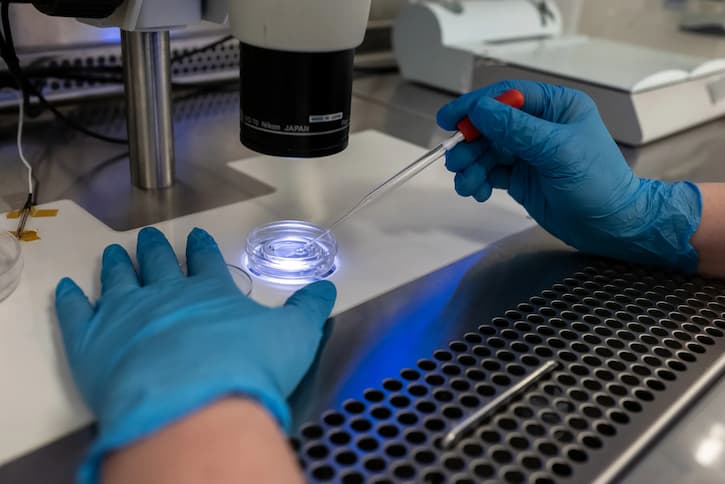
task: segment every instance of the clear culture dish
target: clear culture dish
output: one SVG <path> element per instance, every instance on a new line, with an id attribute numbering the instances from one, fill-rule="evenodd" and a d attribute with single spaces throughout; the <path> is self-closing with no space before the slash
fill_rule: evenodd
<path id="1" fill-rule="evenodd" d="M 333 234 L 324 228 L 308 222 L 291 220 L 283 220 L 257 227 L 247 237 L 245 250 L 247 266 L 254 275 L 273 282 L 292 284 L 306 283 L 325 278 L 332 274 L 336 268 L 337 243 Z"/>

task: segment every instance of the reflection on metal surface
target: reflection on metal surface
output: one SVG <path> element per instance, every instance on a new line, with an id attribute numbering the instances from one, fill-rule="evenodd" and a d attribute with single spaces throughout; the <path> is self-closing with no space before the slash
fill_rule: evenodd
<path id="1" fill-rule="evenodd" d="M 451 450 L 462 439 L 465 434 L 473 430 L 486 419 L 492 417 L 495 412 L 507 405 L 514 399 L 522 395 L 528 387 L 537 382 L 559 367 L 558 361 L 548 361 L 481 408 L 461 422 L 453 427 L 443 438 L 441 443 L 442 449 Z"/>
<path id="2" fill-rule="evenodd" d="M 695 460 L 701 465 L 707 467 L 713 466 L 716 462 L 722 458 L 722 454 L 725 447 L 725 425 L 716 422 L 712 427 L 708 433 L 695 448 L 694 455 Z"/>
<path id="3" fill-rule="evenodd" d="M 134 32 L 122 31 L 123 68 L 125 85 L 131 178 L 134 186 L 143 189 L 158 189 L 170 187 L 174 182 L 174 150 L 173 117 L 171 101 L 170 40 L 169 32 Z"/>

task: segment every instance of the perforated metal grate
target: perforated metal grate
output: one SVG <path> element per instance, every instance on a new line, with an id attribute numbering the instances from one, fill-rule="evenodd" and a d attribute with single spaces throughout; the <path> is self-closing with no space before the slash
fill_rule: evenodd
<path id="1" fill-rule="evenodd" d="M 302 425 L 293 444 L 310 482 L 372 483 L 417 482 L 462 484 L 484 482 L 547 484 L 562 482 L 592 482 L 698 378 L 725 349 L 725 283 L 603 262 L 577 273 L 471 332 L 389 379 L 322 415 L 320 421 Z M 561 368 L 529 389 L 526 393 L 481 424 L 451 451 L 441 450 L 439 441 L 448 429 L 550 359 L 559 360 Z"/>

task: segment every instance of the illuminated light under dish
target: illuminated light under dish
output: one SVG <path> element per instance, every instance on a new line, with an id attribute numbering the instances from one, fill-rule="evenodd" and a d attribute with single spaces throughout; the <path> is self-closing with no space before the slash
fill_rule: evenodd
<path id="1" fill-rule="evenodd" d="M 247 266 L 251 272 L 260 278 L 279 283 L 298 284 L 310 282 L 326 278 L 335 271 L 335 259 L 337 252 L 337 244 L 333 234 L 322 227 L 303 221 L 284 220 L 268 224 L 255 228 L 247 238 L 245 251 Z"/>

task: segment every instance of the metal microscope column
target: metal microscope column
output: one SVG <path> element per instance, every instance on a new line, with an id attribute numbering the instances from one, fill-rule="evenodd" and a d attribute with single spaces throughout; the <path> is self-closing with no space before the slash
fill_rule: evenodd
<path id="1" fill-rule="evenodd" d="M 124 78 L 126 95 L 131 177 L 134 186 L 144 189 L 154 189 L 170 187 L 174 182 L 174 145 L 171 91 L 171 82 L 169 36 L 169 31 L 140 32 L 122 31 L 122 43 Z"/>

